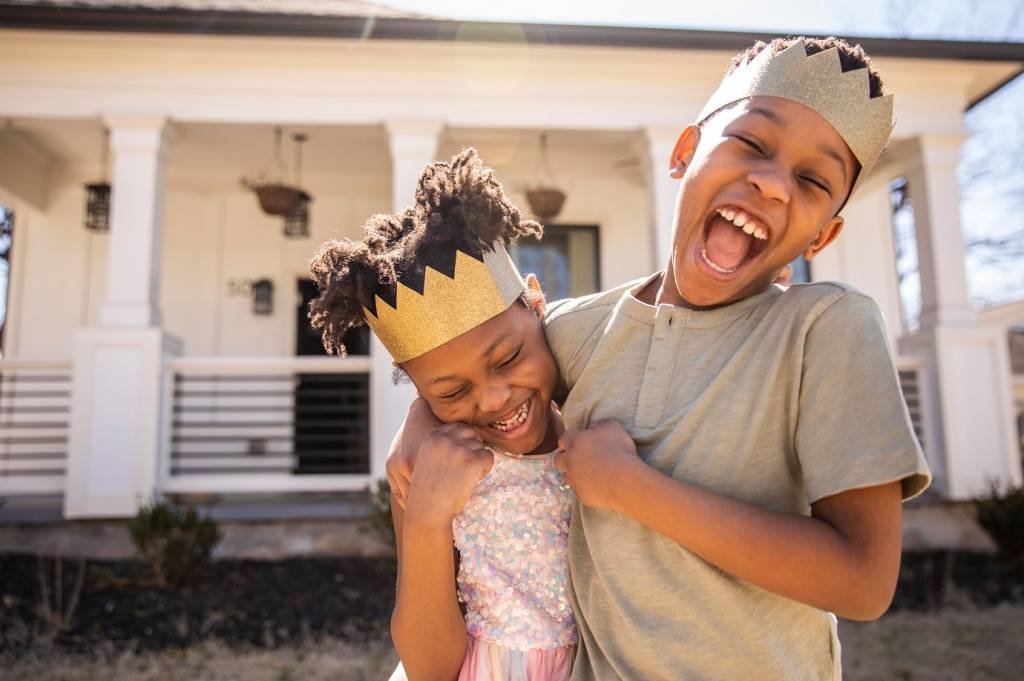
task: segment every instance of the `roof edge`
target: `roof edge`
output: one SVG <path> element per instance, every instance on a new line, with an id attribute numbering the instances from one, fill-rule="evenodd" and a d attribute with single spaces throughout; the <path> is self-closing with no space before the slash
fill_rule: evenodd
<path id="1" fill-rule="evenodd" d="M 769 39 L 776 34 L 690 29 L 486 22 L 361 16 L 335 16 L 171 9 L 138 9 L 30 6 L 0 2 L 0 28 L 106 32 L 339 38 L 356 39 L 449 41 L 470 39 L 479 42 L 509 42 L 509 25 L 521 27 L 523 38 L 531 44 L 634 48 L 741 51 L 760 39 Z M 842 36 L 849 41 L 861 44 L 871 56 L 931 59 L 1024 62 L 1024 43 L 904 39 L 851 36 Z"/>

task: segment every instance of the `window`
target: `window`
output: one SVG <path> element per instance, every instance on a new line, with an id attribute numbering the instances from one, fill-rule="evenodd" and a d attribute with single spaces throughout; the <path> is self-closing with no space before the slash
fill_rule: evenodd
<path id="1" fill-rule="evenodd" d="M 585 295 L 598 291 L 600 287 L 599 252 L 599 235 L 598 226 L 564 225 L 546 225 L 543 240 L 524 239 L 511 247 L 510 254 L 523 276 L 531 273 L 537 276 L 549 301 Z"/>
<path id="2" fill-rule="evenodd" d="M 10 261 L 13 231 L 14 216 L 11 210 L 0 203 L 0 348 L 4 347 L 3 343 L 6 329 L 6 316 L 10 276 Z"/>
<path id="3" fill-rule="evenodd" d="M 901 313 L 904 330 L 909 332 L 918 330 L 922 304 L 915 221 L 910 191 L 905 176 L 891 182 L 889 186 L 899 293 Z"/>
<path id="4" fill-rule="evenodd" d="M 791 280 L 793 284 L 804 283 L 810 283 L 812 280 L 810 262 L 799 255 L 795 260 L 790 263 L 792 274 Z"/>

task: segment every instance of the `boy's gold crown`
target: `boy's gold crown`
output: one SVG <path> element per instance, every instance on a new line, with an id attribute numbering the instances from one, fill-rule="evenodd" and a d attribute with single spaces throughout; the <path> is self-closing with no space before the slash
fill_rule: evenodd
<path id="1" fill-rule="evenodd" d="M 833 47 L 809 56 L 801 39 L 776 55 L 768 47 L 724 78 L 699 115 L 697 121 L 702 122 L 719 110 L 737 101 L 753 96 L 775 96 L 798 102 L 816 111 L 839 133 L 862 166 L 851 192 L 859 186 L 878 160 L 888 140 L 893 127 L 893 95 L 871 98 L 868 67 L 843 72 L 837 48 Z"/>
<path id="2" fill-rule="evenodd" d="M 364 315 L 368 324 L 388 350 L 397 364 L 422 355 L 465 333 L 504 311 L 520 297 L 526 287 L 516 267 L 500 242 L 495 242 L 488 251 L 486 246 L 481 259 L 456 249 L 453 275 L 449 276 L 428 266 L 424 272 L 422 294 L 400 282 L 396 285 L 395 306 L 391 305 L 375 295 L 376 314 L 364 307 Z"/>

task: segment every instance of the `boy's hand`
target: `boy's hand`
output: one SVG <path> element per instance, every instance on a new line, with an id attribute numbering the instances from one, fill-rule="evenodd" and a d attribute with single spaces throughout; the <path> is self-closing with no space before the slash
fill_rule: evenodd
<path id="1" fill-rule="evenodd" d="M 602 420 L 595 423 L 587 430 L 566 430 L 558 441 L 560 450 L 555 456 L 554 462 L 576 494 L 581 503 L 589 507 L 615 509 L 615 494 L 623 479 L 635 474 L 645 464 L 637 455 L 635 445 L 630 435 L 619 423 L 613 420 Z"/>
<path id="2" fill-rule="evenodd" d="M 439 427 L 425 439 L 419 449 L 406 506 L 407 519 L 415 517 L 422 522 L 449 525 L 471 496 L 476 485 L 489 471 L 493 463 L 493 455 L 471 427 L 458 423 L 450 423 Z"/>
<path id="3" fill-rule="evenodd" d="M 410 406 L 405 422 L 392 443 L 386 464 L 386 473 L 393 499 L 400 507 L 405 508 L 411 481 L 420 446 L 431 432 L 438 428 L 441 424 L 434 416 L 425 400 L 417 398 Z"/>

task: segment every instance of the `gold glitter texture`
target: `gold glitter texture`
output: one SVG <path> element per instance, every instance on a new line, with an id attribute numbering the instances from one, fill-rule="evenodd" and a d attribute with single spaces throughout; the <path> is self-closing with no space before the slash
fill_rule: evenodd
<path id="1" fill-rule="evenodd" d="M 837 48 L 832 48 L 807 56 L 804 41 L 798 41 L 773 57 L 770 49 L 766 49 L 726 77 L 704 107 L 697 120 L 702 121 L 724 107 L 748 97 L 761 96 L 775 96 L 798 102 L 814 110 L 830 123 L 846 143 L 862 167 L 852 191 L 863 181 L 877 161 L 889 138 L 893 125 L 893 95 L 870 98 L 868 68 L 863 68 L 842 72 Z"/>
<path id="2" fill-rule="evenodd" d="M 397 286 L 396 306 L 392 307 L 378 296 L 375 297 L 377 316 L 364 307 L 364 317 L 397 363 L 413 359 L 463 334 L 506 310 L 525 291 L 525 284 L 504 247 L 496 241 L 492 250 L 484 253 L 482 262 L 461 251 L 457 251 L 453 278 L 428 267 L 425 272 L 423 295 L 399 282 Z"/>

